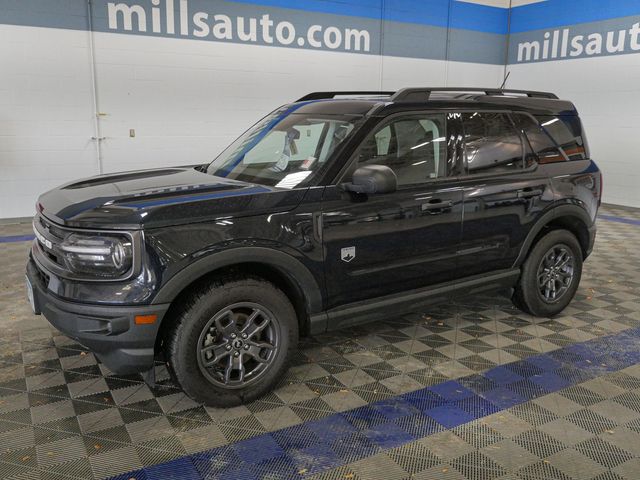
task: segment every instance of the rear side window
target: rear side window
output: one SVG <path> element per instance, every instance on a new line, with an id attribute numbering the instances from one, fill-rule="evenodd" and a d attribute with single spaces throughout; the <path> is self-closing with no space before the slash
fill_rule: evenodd
<path id="1" fill-rule="evenodd" d="M 465 156 L 468 172 L 474 174 L 508 172 L 524 168 L 524 153 L 522 137 L 506 114 L 489 112 L 475 112 L 473 113 L 463 113 L 462 117 L 464 132 Z"/>
<path id="2" fill-rule="evenodd" d="M 530 116 L 523 114 L 515 114 L 513 117 L 517 126 L 525 135 L 530 147 L 532 155 L 527 155 L 527 166 L 536 161 L 542 164 L 560 162 L 567 160 L 559 149 L 554 141 L 545 130 L 541 127 L 539 123 Z"/>
<path id="3" fill-rule="evenodd" d="M 574 115 L 560 115 L 556 116 L 537 116 L 542 126 L 555 141 L 564 152 L 569 160 L 582 160 L 588 158 L 587 146 L 584 138 L 580 119 Z"/>

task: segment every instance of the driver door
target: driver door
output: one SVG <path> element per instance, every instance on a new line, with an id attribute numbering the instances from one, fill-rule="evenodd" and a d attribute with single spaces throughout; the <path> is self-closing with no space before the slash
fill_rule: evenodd
<path id="1" fill-rule="evenodd" d="M 459 247 L 461 233 L 463 192 L 457 185 L 458 146 L 456 136 L 447 134 L 447 119 L 444 113 L 412 114 L 393 115 L 374 129 L 358 148 L 344 177 L 338 185 L 326 187 L 322 210 L 322 237 L 325 259 L 326 284 L 329 310 L 350 304 L 396 295 L 401 296 L 410 291 L 454 280 L 456 275 L 456 253 Z M 387 165 L 396 174 L 398 185 L 396 192 L 377 194 L 361 194 L 345 191 L 339 184 L 351 180 L 352 173 L 361 165 Z M 332 328 L 356 321 L 347 315 L 333 321 Z"/>

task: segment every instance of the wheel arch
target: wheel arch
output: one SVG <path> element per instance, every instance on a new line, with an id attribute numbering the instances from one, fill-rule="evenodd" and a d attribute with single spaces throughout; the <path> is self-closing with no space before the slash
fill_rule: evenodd
<path id="1" fill-rule="evenodd" d="M 514 265 L 520 267 L 523 263 L 531 250 L 540 238 L 550 231 L 561 229 L 567 230 L 576 236 L 581 248 L 584 260 L 588 254 L 589 250 L 589 226 L 593 224 L 593 221 L 585 210 L 575 205 L 565 205 L 556 207 L 542 216 L 528 234 L 518 257 Z"/>
<path id="2" fill-rule="evenodd" d="M 324 308 L 320 287 L 313 275 L 301 262 L 288 254 L 263 247 L 240 247 L 209 255 L 194 262 L 176 274 L 162 287 L 154 299 L 152 304 L 170 303 L 171 306 L 160 327 L 157 341 L 162 341 L 163 334 L 171 323 L 171 311 L 180 304 L 180 300 L 203 284 L 224 276 L 248 276 L 259 277 L 270 282 L 283 291 L 291 301 L 296 312 L 301 333 L 307 333 L 310 328 L 310 320 L 313 314 L 320 312 Z"/>

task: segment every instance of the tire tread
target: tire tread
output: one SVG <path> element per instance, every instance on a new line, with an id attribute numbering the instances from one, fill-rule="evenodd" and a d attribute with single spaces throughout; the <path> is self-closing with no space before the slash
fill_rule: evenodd
<path id="1" fill-rule="evenodd" d="M 549 232 L 540 238 L 532 248 L 527 257 L 522 267 L 522 272 L 512 298 L 514 305 L 525 312 L 533 316 L 550 318 L 560 313 L 572 300 L 580 282 L 582 270 L 582 250 L 576 236 L 567 230 L 557 229 Z M 570 291 L 555 304 L 546 303 L 539 298 L 537 288 L 537 268 L 543 254 L 556 243 L 564 243 L 572 249 L 574 256 L 576 273 Z"/>
<path id="2" fill-rule="evenodd" d="M 284 293 L 271 283 L 257 276 L 235 275 L 227 275 L 201 286 L 182 300 L 174 315 L 174 320 L 171 327 L 167 332 L 165 344 L 167 363 L 170 373 L 192 399 L 211 406 L 224 407 L 237 406 L 260 396 L 272 389 L 274 385 L 287 368 L 292 354 L 296 350 L 298 339 L 298 324 L 294 309 L 289 300 Z M 191 313 L 205 302 L 222 299 L 238 287 L 249 288 L 263 295 L 271 295 L 279 301 L 284 301 L 286 306 L 290 309 L 288 317 L 280 320 L 286 321 L 289 332 L 288 346 L 284 360 L 276 372 L 269 372 L 268 376 L 275 381 L 265 383 L 263 379 L 245 389 L 229 391 L 224 391 L 206 381 L 196 365 L 189 367 L 188 362 L 181 353 L 182 345 L 188 333 L 189 322 L 193 321 Z M 202 388 L 191 388 L 191 377 L 194 373 L 203 377 L 201 382 L 214 391 L 215 395 L 204 393 Z"/>

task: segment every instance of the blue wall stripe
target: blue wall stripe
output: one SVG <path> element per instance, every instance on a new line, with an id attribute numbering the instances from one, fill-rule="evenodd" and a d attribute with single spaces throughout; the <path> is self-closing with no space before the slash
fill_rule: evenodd
<path id="1" fill-rule="evenodd" d="M 306 0 L 302 3 L 298 0 L 235 0 L 236 3 L 242 3 L 349 16 L 353 16 L 394 21 L 405 23 L 414 23 L 433 26 L 446 27 L 492 33 L 506 34 L 508 23 L 508 9 L 483 5 L 456 0 L 396 0 L 383 2 L 379 0 L 345 0 L 341 1 L 329 0 Z"/>
<path id="2" fill-rule="evenodd" d="M 119 0 L 122 4 L 144 6 L 147 31 L 139 31 L 135 21 L 133 30 L 124 31 L 122 15 L 118 15 L 118 29 L 111 29 L 107 16 L 109 0 L 92 0 L 93 31 L 214 42 L 226 42 L 281 47 L 286 46 L 276 42 L 265 42 L 260 33 L 253 42 L 240 41 L 236 32 L 231 39 L 216 39 L 210 32 L 204 36 L 195 36 L 194 12 L 208 13 L 207 29 L 213 22 L 213 14 L 225 14 L 234 19 L 239 16 L 256 18 L 268 13 L 274 22 L 289 21 L 295 26 L 297 40 L 285 48 L 311 48 L 305 35 L 311 25 L 366 30 L 370 34 L 369 50 L 360 54 L 380 55 L 480 63 L 503 65 L 506 45 L 507 10 L 451 0 L 428 0 L 424 2 L 409 0 L 384 1 L 376 0 L 368 4 L 361 0 L 344 0 L 340 1 L 314 0 L 297 4 L 289 0 L 261 0 L 228 2 L 220 0 L 188 0 L 188 35 L 167 32 L 163 25 L 159 31 L 153 31 L 151 24 L 151 3 L 147 0 Z M 86 0 L 32 0 L 28 1 L 0 0 L 0 23 L 18 25 L 83 30 L 88 28 Z M 333 50 L 324 45 L 320 50 L 342 52 L 352 50 L 342 44 Z M 159 10 L 163 16 L 165 3 L 161 2 Z M 178 2 L 173 3 L 179 17 Z"/>
<path id="3" fill-rule="evenodd" d="M 382 4 L 381 0 L 345 0 L 341 1 L 323 0 L 306 0 L 302 2 L 298 0 L 232 0 L 236 3 L 267 6 L 292 9 L 312 12 L 327 13 L 339 15 L 362 17 L 367 18 L 380 19 L 382 14 Z"/>
<path id="4" fill-rule="evenodd" d="M 499 8 L 478 4 L 454 1 L 452 5 L 450 28 L 464 29 L 491 33 L 508 34 L 508 26 L 509 10 L 505 8 Z"/>
<path id="5" fill-rule="evenodd" d="M 640 15 L 640 0 L 547 0 L 543 2 L 514 7 L 511 14 L 511 29 L 513 33 L 550 28 L 589 22 L 593 22 L 616 18 Z"/>
<path id="6" fill-rule="evenodd" d="M 345 412 L 259 436 L 115 477 L 119 480 L 134 478 L 151 480 L 173 478 L 196 479 L 235 479 L 256 480 L 263 478 L 301 478 L 349 463 L 430 435 L 445 429 L 450 429 L 497 412 L 640 362 L 640 351 L 637 347 L 640 337 L 640 327 L 561 348 L 555 351 L 493 368 L 480 374 L 469 375 L 456 381 L 452 380 L 413 392 L 370 404 Z"/>
<path id="7" fill-rule="evenodd" d="M 460 46 L 453 45 L 449 52 L 449 60 L 502 65 L 504 60 L 505 36 L 508 32 L 509 9 L 489 6 L 457 0 L 309 0 L 302 2 L 295 0 L 189 0 L 190 12 L 200 10 L 212 13 L 255 15 L 271 13 L 272 17 L 292 15 L 297 28 L 303 32 L 305 21 L 317 22 L 326 26 L 333 23 L 339 27 L 350 22 L 349 28 L 364 29 L 370 31 L 372 48 L 368 53 L 417 58 L 445 59 L 446 41 L 441 39 L 439 30 L 450 28 L 454 38 L 461 38 Z M 516 35 L 531 31 L 549 30 L 558 27 L 603 22 L 624 18 L 628 23 L 640 21 L 640 0 L 546 0 L 541 2 L 513 8 L 511 12 L 511 32 Z M 88 26 L 86 0 L 0 0 L 0 24 L 6 24 L 86 30 Z M 114 32 L 106 26 L 105 16 L 108 0 L 93 0 L 95 31 Z M 173 34 L 146 32 L 125 32 L 118 29 L 119 33 L 177 38 L 197 38 L 193 35 L 183 37 Z M 418 36 L 402 36 L 403 26 L 423 29 Z M 149 0 L 117 0 L 122 3 L 142 5 L 149 11 L 151 7 Z M 290 48 L 311 48 L 307 45 L 298 47 L 297 43 L 287 46 Z M 381 19 L 385 24 L 384 37 L 380 30 Z M 197 40 L 216 41 L 208 36 Z M 315 11 L 317 18 L 306 14 Z M 259 40 L 253 44 L 262 45 Z M 341 47 L 334 51 L 344 51 Z M 380 52 L 381 38 L 383 45 Z"/>
<path id="8" fill-rule="evenodd" d="M 258 5 L 304 11 L 365 18 L 378 20 L 382 18 L 393 21 L 470 30 L 490 33 L 507 34 L 508 9 L 475 4 L 454 0 L 396 0 L 386 3 L 383 12 L 383 1 L 353 0 L 334 1 L 326 0 L 306 0 L 302 2 L 295 0 L 238 0 L 234 2 L 191 0 L 190 5 L 195 8 L 207 3 L 209 10 L 215 10 L 218 4 L 223 11 L 225 6 L 234 3 L 246 5 Z M 86 29 L 88 25 L 86 18 L 87 7 L 86 0 L 32 0 L 28 1 L 0 0 L 0 23 L 75 29 Z M 150 2 L 143 0 L 120 0 L 116 3 L 138 4 L 149 7 Z M 106 2 L 98 1 L 95 6 L 103 9 Z"/>
<path id="9" fill-rule="evenodd" d="M 26 25 L 28 26 L 62 28 L 77 30 L 84 30 L 88 28 L 86 0 L 54 0 L 42 1 L 0 0 L 0 24 Z"/>
<path id="10" fill-rule="evenodd" d="M 368 0 L 306 0 L 302 2 L 295 0 L 239 0 L 228 2 L 209 0 L 210 5 L 233 3 L 285 8 L 296 10 L 375 19 L 383 18 L 387 20 L 436 26 L 503 34 L 507 34 L 508 9 L 488 6 L 456 0 L 397 0 L 384 2 L 384 14 L 381 0 L 372 1 Z M 542 2 L 512 8 L 511 16 L 511 29 L 514 33 L 631 16 L 640 15 L 640 0 L 547 0 Z M 28 1 L 0 0 L 0 23 L 78 29 L 87 29 L 86 0 L 32 0 Z M 129 3 L 146 4 L 143 0 L 136 2 L 120 0 Z"/>

